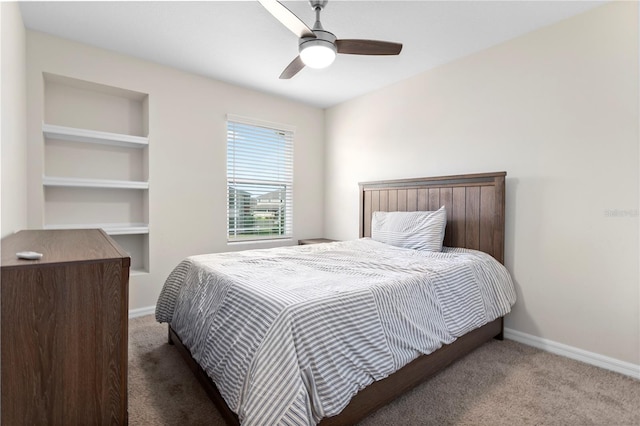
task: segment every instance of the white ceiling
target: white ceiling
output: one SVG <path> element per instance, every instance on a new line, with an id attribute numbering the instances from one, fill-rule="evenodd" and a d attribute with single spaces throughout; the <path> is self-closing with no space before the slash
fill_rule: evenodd
<path id="1" fill-rule="evenodd" d="M 322 70 L 304 69 L 291 80 L 279 80 L 279 75 L 297 54 L 297 39 L 292 33 L 268 13 L 257 1 L 65 2 L 23 2 L 20 7 L 25 25 L 28 29 L 47 33 L 155 62 L 219 80 L 282 96 L 320 107 L 328 107 L 412 76 L 422 72 L 588 10 L 606 2 L 570 1 L 334 1 L 329 2 L 322 16 L 323 27 L 340 38 L 376 39 L 404 43 L 401 55 L 386 57 L 340 55 L 329 69 Z M 307 1 L 285 1 L 285 5 L 311 27 L 315 16 Z"/>

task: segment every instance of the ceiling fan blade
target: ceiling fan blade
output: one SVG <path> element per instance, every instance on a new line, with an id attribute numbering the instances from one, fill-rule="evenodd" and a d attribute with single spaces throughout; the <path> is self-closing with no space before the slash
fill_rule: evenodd
<path id="1" fill-rule="evenodd" d="M 282 73 L 279 78 L 282 79 L 289 79 L 296 75 L 297 73 L 305 67 L 305 65 L 299 56 L 297 56 L 285 69 Z"/>
<path id="2" fill-rule="evenodd" d="M 397 55 L 401 52 L 403 45 L 399 43 L 371 40 L 343 39 L 341 40 L 336 40 L 337 52 L 344 54 L 367 55 Z"/>
<path id="3" fill-rule="evenodd" d="M 315 38 L 316 37 L 310 28 L 291 11 L 277 0 L 259 0 L 260 4 L 264 7 L 279 21 L 300 38 L 307 37 Z"/>

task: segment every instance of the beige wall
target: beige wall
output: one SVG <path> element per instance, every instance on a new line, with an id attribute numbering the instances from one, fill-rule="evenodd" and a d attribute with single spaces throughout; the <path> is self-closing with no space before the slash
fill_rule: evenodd
<path id="1" fill-rule="evenodd" d="M 2 237 L 27 227 L 26 169 L 27 165 L 26 150 L 26 77 L 25 30 L 17 3 L 0 2 L 1 26 L 1 107 L 1 154 L 1 175 L 0 200 L 1 214 L 0 233 Z"/>
<path id="2" fill-rule="evenodd" d="M 27 31 L 27 72 L 29 159 L 29 227 L 38 228 L 43 226 L 43 206 L 42 173 L 43 141 L 41 125 L 43 118 L 43 72 L 51 73 L 148 94 L 149 122 L 149 239 L 150 273 L 132 277 L 130 285 L 130 309 L 137 309 L 155 305 L 158 293 L 171 269 L 184 257 L 195 254 L 246 248 L 267 247 L 265 243 L 229 247 L 226 242 L 226 114 L 231 113 L 295 126 L 294 167 L 294 240 L 323 235 L 323 168 L 324 114 L 322 110 L 280 98 L 216 81 L 155 64 L 36 32 Z"/>
<path id="3" fill-rule="evenodd" d="M 639 205 L 638 12 L 637 2 L 616 2 L 532 33 L 327 110 L 326 114 L 325 237 L 344 239 L 358 237 L 357 181 L 507 170 L 506 263 L 513 275 L 519 298 L 505 325 L 511 329 L 634 364 L 640 364 L 638 209 Z"/>

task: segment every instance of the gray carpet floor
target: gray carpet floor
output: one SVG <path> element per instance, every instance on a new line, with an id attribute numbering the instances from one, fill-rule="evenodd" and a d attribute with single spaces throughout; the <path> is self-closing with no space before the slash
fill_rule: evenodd
<path id="1" fill-rule="evenodd" d="M 640 426 L 640 381 L 615 373 L 552 354 L 511 341 L 506 340 L 489 342 L 426 382 L 364 420 L 360 426 L 397 425 L 523 425 L 589 425 Z M 131 425 L 224 425 L 223 420 L 175 348 L 167 343 L 167 327 L 155 322 L 152 315 L 129 320 L 129 421 Z"/>

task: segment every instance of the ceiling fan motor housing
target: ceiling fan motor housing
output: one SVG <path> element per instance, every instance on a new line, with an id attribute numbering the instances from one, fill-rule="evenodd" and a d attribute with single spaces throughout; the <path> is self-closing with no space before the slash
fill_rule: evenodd
<path id="1" fill-rule="evenodd" d="M 337 50 L 335 45 L 336 37 L 333 33 L 323 30 L 314 30 L 313 31 L 316 36 L 315 38 L 311 37 L 304 37 L 299 39 L 299 52 L 310 46 L 319 45 L 324 47 L 328 47 L 335 51 Z"/>

